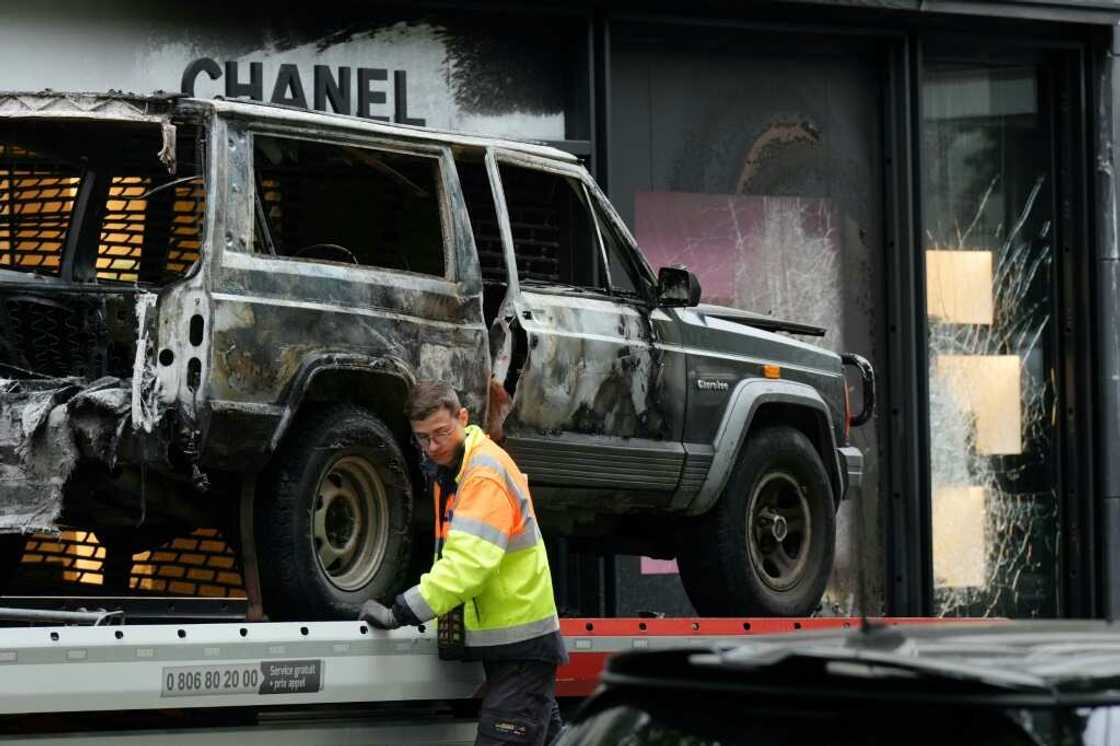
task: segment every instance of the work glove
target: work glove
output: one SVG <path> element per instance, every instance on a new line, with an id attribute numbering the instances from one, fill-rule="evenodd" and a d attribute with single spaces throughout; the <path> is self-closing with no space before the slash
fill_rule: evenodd
<path id="1" fill-rule="evenodd" d="M 387 630 L 399 628 L 401 624 L 396 618 L 391 608 L 387 607 L 375 600 L 371 599 L 365 602 L 361 608 L 358 619 L 365 622 L 375 628 Z"/>

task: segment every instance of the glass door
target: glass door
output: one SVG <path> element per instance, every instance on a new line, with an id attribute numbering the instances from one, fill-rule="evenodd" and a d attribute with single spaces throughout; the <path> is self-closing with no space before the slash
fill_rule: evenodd
<path id="1" fill-rule="evenodd" d="M 1056 229 L 1053 106 L 1048 100 L 1047 68 L 1032 64 L 984 64 L 926 59 L 922 74 L 922 204 L 929 370 L 929 425 L 934 613 L 947 615 L 1056 616 L 1059 612 L 1059 457 L 1055 409 L 1058 372 L 1057 337 L 1054 330 L 1058 300 L 1054 250 Z"/>

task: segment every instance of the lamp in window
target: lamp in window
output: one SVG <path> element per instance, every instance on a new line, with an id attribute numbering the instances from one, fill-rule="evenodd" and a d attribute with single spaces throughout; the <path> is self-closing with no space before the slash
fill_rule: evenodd
<path id="1" fill-rule="evenodd" d="M 1020 358 L 1016 355 L 938 355 L 934 362 L 934 375 L 941 377 L 957 404 L 971 413 L 975 423 L 975 451 L 984 455 L 1013 455 L 1022 453 L 1021 429 L 1022 425 L 1021 401 Z"/>
<path id="2" fill-rule="evenodd" d="M 993 321 L 992 253 L 988 251 L 958 250 L 950 251 L 930 250 L 925 252 L 926 261 L 927 313 L 929 317 L 946 323 L 991 325 Z"/>
<path id="3" fill-rule="evenodd" d="M 941 485 L 935 488 L 932 497 L 933 572 L 936 586 L 950 588 L 985 586 L 987 546 L 985 536 L 985 513 L 986 493 L 983 487 L 970 485 L 954 486 Z"/>

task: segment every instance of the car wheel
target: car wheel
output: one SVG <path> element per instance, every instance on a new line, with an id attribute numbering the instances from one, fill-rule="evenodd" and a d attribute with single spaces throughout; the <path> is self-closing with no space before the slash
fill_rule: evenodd
<path id="1" fill-rule="evenodd" d="M 334 404 L 299 423 L 276 454 L 257 494 L 255 517 L 261 583 L 266 612 L 273 619 L 354 619 L 363 601 L 371 598 L 388 599 L 403 588 L 410 561 L 412 497 L 408 466 L 390 430 L 369 412 L 354 406 Z"/>
<path id="2" fill-rule="evenodd" d="M 721 498 L 709 512 L 696 521 L 682 545 L 680 568 L 685 588 L 698 614 L 713 616 L 805 616 L 817 608 L 831 572 L 835 542 L 835 503 L 825 468 L 815 448 L 802 432 L 788 427 L 770 427 L 750 436 Z"/>

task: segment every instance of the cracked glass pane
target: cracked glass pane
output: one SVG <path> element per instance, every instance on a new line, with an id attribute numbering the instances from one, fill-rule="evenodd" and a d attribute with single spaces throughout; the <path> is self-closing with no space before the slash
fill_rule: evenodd
<path id="1" fill-rule="evenodd" d="M 1055 350 L 1051 330 L 1054 307 L 1052 256 L 1053 211 L 1050 133 L 1040 110 L 1040 80 L 1035 68 L 928 64 L 923 82 L 924 132 L 924 239 L 928 328 L 930 440 L 934 593 L 935 612 L 942 615 L 1054 616 L 1058 613 L 1057 580 L 1059 570 L 1054 415 Z"/>

